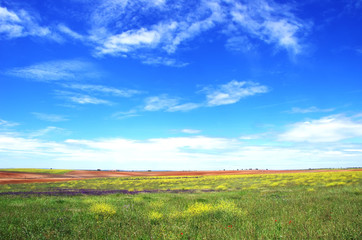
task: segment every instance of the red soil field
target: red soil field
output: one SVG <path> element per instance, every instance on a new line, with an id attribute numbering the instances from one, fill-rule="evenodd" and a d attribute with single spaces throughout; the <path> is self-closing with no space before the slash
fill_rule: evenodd
<path id="1" fill-rule="evenodd" d="M 358 171 L 362 171 L 362 169 L 353 169 L 333 170 L 324 169 L 322 170 L 246 170 L 236 171 L 232 170 L 222 171 L 149 171 L 151 172 L 145 171 L 126 171 L 122 172 L 108 171 L 99 171 L 77 170 L 69 172 L 65 174 L 50 174 L 34 173 L 16 172 L 0 171 L 0 184 L 13 184 L 22 183 L 45 182 L 53 182 L 75 180 L 79 180 L 89 178 L 114 177 L 141 176 L 193 176 L 216 175 L 231 175 L 254 174 L 268 174 L 291 173 L 314 172 L 325 172 Z"/>

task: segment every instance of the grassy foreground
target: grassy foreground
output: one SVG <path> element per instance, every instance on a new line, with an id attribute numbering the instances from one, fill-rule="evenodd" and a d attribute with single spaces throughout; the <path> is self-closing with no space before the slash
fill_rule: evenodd
<path id="1" fill-rule="evenodd" d="M 0 195 L 0 239 L 219 239 L 362 239 L 362 216 L 361 171 L 343 174 L 337 173 L 310 175 L 280 175 L 270 176 L 264 175 L 249 177 L 243 175 L 230 177 L 225 180 L 224 176 L 216 176 L 215 189 L 221 182 L 232 190 L 222 189 L 212 192 L 199 191 L 178 193 L 164 193 L 116 194 L 96 196 L 84 195 L 68 196 L 26 195 Z M 144 189 L 148 185 L 152 188 L 162 188 L 163 182 L 156 183 L 152 181 L 163 181 L 171 178 L 134 178 L 123 182 L 133 181 L 133 189 Z M 183 178 L 173 182 L 174 189 L 178 189 L 191 187 L 191 182 L 198 183 L 209 182 L 209 189 L 213 188 L 209 178 Z M 88 181 L 48 184 L 48 191 L 52 192 L 62 184 L 92 188 L 95 180 Z M 115 181 L 119 181 L 118 188 L 123 180 L 112 178 L 103 180 L 103 184 L 98 184 L 98 189 L 116 189 Z M 26 184 L 3 186 L 1 192 L 24 191 Z M 46 184 L 32 185 L 37 190 L 45 190 Z M 200 185 L 195 185 L 194 189 L 200 189 Z M 238 184 L 242 184 L 241 188 L 236 190 Z M 285 182 L 286 177 L 289 181 Z"/>

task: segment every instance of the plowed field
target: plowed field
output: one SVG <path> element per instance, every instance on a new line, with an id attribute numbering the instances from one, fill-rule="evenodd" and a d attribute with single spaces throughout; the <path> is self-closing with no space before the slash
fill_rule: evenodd
<path id="1" fill-rule="evenodd" d="M 193 175 L 197 176 L 214 175 L 229 175 L 252 174 L 271 174 L 288 173 L 315 172 L 358 171 L 362 171 L 362 169 L 334 170 L 330 170 L 325 170 L 253 170 L 231 171 L 149 171 L 124 171 L 120 172 L 116 171 L 98 171 L 78 170 L 69 172 L 65 174 L 51 174 L 33 173 L 0 171 L 0 184 L 13 184 L 20 183 L 43 182 L 53 182 L 74 180 L 78 180 L 88 178 L 115 177 L 140 176 L 189 176 Z"/>

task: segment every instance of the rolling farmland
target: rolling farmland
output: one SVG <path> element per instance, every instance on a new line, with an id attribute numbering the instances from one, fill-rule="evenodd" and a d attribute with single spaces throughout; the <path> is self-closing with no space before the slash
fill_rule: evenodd
<path id="1" fill-rule="evenodd" d="M 325 172 L 306 172 L 267 174 L 246 174 L 163 176 L 138 176 L 91 178 L 71 181 L 12 184 L 0 184 L 0 239 L 7 239 L 219 239 L 360 239 L 362 235 L 361 221 L 362 201 L 361 193 L 362 179 L 362 171 L 327 171 Z"/>

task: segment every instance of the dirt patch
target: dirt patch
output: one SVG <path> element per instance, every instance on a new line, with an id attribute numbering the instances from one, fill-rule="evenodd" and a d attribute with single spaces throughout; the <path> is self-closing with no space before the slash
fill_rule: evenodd
<path id="1" fill-rule="evenodd" d="M 65 174 L 50 174 L 34 173 L 14 172 L 10 172 L 0 171 L 0 184 L 15 184 L 22 183 L 45 182 L 54 182 L 76 180 L 91 178 L 114 177 L 142 176 L 199 176 L 222 175 L 232 175 L 255 174 L 269 174 L 292 173 L 315 172 L 334 172 L 357 171 L 362 171 L 362 169 L 333 170 L 327 170 L 253 170 L 231 171 L 149 171 L 125 171 L 121 172 L 111 171 L 90 171 L 82 170 L 72 171 Z"/>

